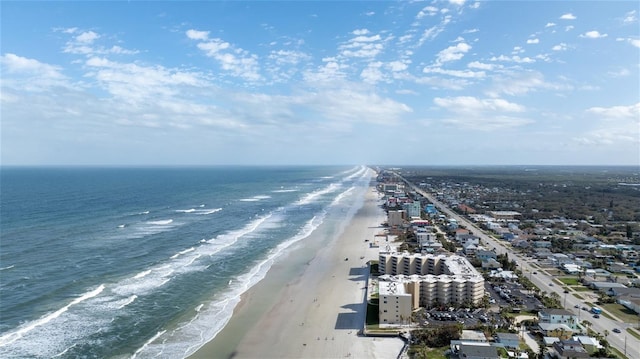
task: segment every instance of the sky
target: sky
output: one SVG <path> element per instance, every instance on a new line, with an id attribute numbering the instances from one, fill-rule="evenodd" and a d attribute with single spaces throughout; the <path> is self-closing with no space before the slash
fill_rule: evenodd
<path id="1" fill-rule="evenodd" d="M 335 164 L 456 165 L 640 165 L 640 3 L 636 1 L 447 1 L 87 1 L 49 2 L 0 1 L 0 120 L 2 165 L 92 165 L 96 166 L 214 165 L 331 165 Z"/>

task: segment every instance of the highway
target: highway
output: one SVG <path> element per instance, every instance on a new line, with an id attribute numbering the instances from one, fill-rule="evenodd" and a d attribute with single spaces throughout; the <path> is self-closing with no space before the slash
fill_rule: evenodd
<path id="1" fill-rule="evenodd" d="M 591 305 L 575 297 L 570 293 L 564 293 L 564 289 L 558 282 L 554 282 L 552 276 L 532 265 L 533 259 L 526 258 L 517 254 L 494 238 L 486 234 L 472 222 L 454 212 L 446 205 L 408 181 L 396 173 L 408 186 L 426 198 L 437 207 L 439 211 L 443 212 L 471 231 L 480 238 L 482 242 L 490 248 L 495 248 L 497 254 L 508 254 L 510 260 L 515 260 L 518 267 L 524 274 L 529 273 L 529 278 L 540 290 L 549 293 L 555 292 L 560 296 L 560 300 L 565 309 L 579 316 L 579 321 L 588 320 L 591 324 L 591 329 L 604 335 L 605 330 L 609 333 L 606 338 L 609 343 L 630 359 L 640 359 L 640 340 L 624 330 L 633 325 L 609 319 L 603 315 L 596 319 L 588 312 L 580 309 L 585 306 L 590 309 Z M 614 328 L 620 329 L 622 333 L 613 333 Z M 580 308 L 574 308 L 577 304 Z M 534 276 L 533 272 L 538 272 Z"/>

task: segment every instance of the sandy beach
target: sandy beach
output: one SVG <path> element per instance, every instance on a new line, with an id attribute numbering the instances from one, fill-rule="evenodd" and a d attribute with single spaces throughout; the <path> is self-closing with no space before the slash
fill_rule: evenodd
<path id="1" fill-rule="evenodd" d="M 264 279 L 244 294 L 229 323 L 215 338 L 197 351 L 191 358 L 339 358 L 343 357 L 364 358 L 396 358 L 404 343 L 399 338 L 381 338 L 365 337 L 360 334 L 365 320 L 367 267 L 366 261 L 377 258 L 378 248 L 370 248 L 365 239 L 372 240 L 374 235 L 381 231 L 380 225 L 385 219 L 375 188 L 371 186 L 367 191 L 363 205 L 345 226 L 337 228 L 328 223 L 298 244 L 295 248 L 276 262 Z"/>

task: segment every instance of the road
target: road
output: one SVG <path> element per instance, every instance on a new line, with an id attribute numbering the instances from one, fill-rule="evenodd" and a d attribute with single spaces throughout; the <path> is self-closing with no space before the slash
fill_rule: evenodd
<path id="1" fill-rule="evenodd" d="M 553 283 L 553 277 L 532 265 L 532 259 L 528 259 L 515 253 L 493 237 L 489 236 L 472 222 L 454 212 L 446 205 L 408 181 L 396 173 L 408 186 L 426 198 L 437 207 L 439 211 L 443 212 L 471 231 L 477 236 L 488 246 L 495 248 L 497 254 L 509 254 L 509 258 L 515 261 L 522 273 L 530 273 L 530 279 L 540 290 L 549 293 L 554 292 L 558 294 L 565 309 L 579 316 L 580 321 L 587 320 L 592 324 L 591 329 L 599 333 L 609 333 L 606 338 L 609 343 L 630 359 L 640 359 L 640 341 L 624 330 L 632 325 L 618 321 L 612 320 L 602 315 L 597 319 L 587 312 L 580 309 L 583 305 L 590 308 L 590 304 L 585 304 L 583 300 L 574 297 L 571 293 L 567 294 L 558 282 Z M 622 333 L 613 333 L 614 328 L 620 328 Z M 534 276 L 532 272 L 538 272 Z M 574 308 L 577 304 L 580 308 Z"/>

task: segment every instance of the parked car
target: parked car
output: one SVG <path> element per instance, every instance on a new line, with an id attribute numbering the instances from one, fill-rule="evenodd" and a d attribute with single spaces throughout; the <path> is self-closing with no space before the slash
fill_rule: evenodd
<path id="1" fill-rule="evenodd" d="M 621 333 L 621 330 L 617 328 L 614 328 L 613 331 L 615 333 Z"/>

